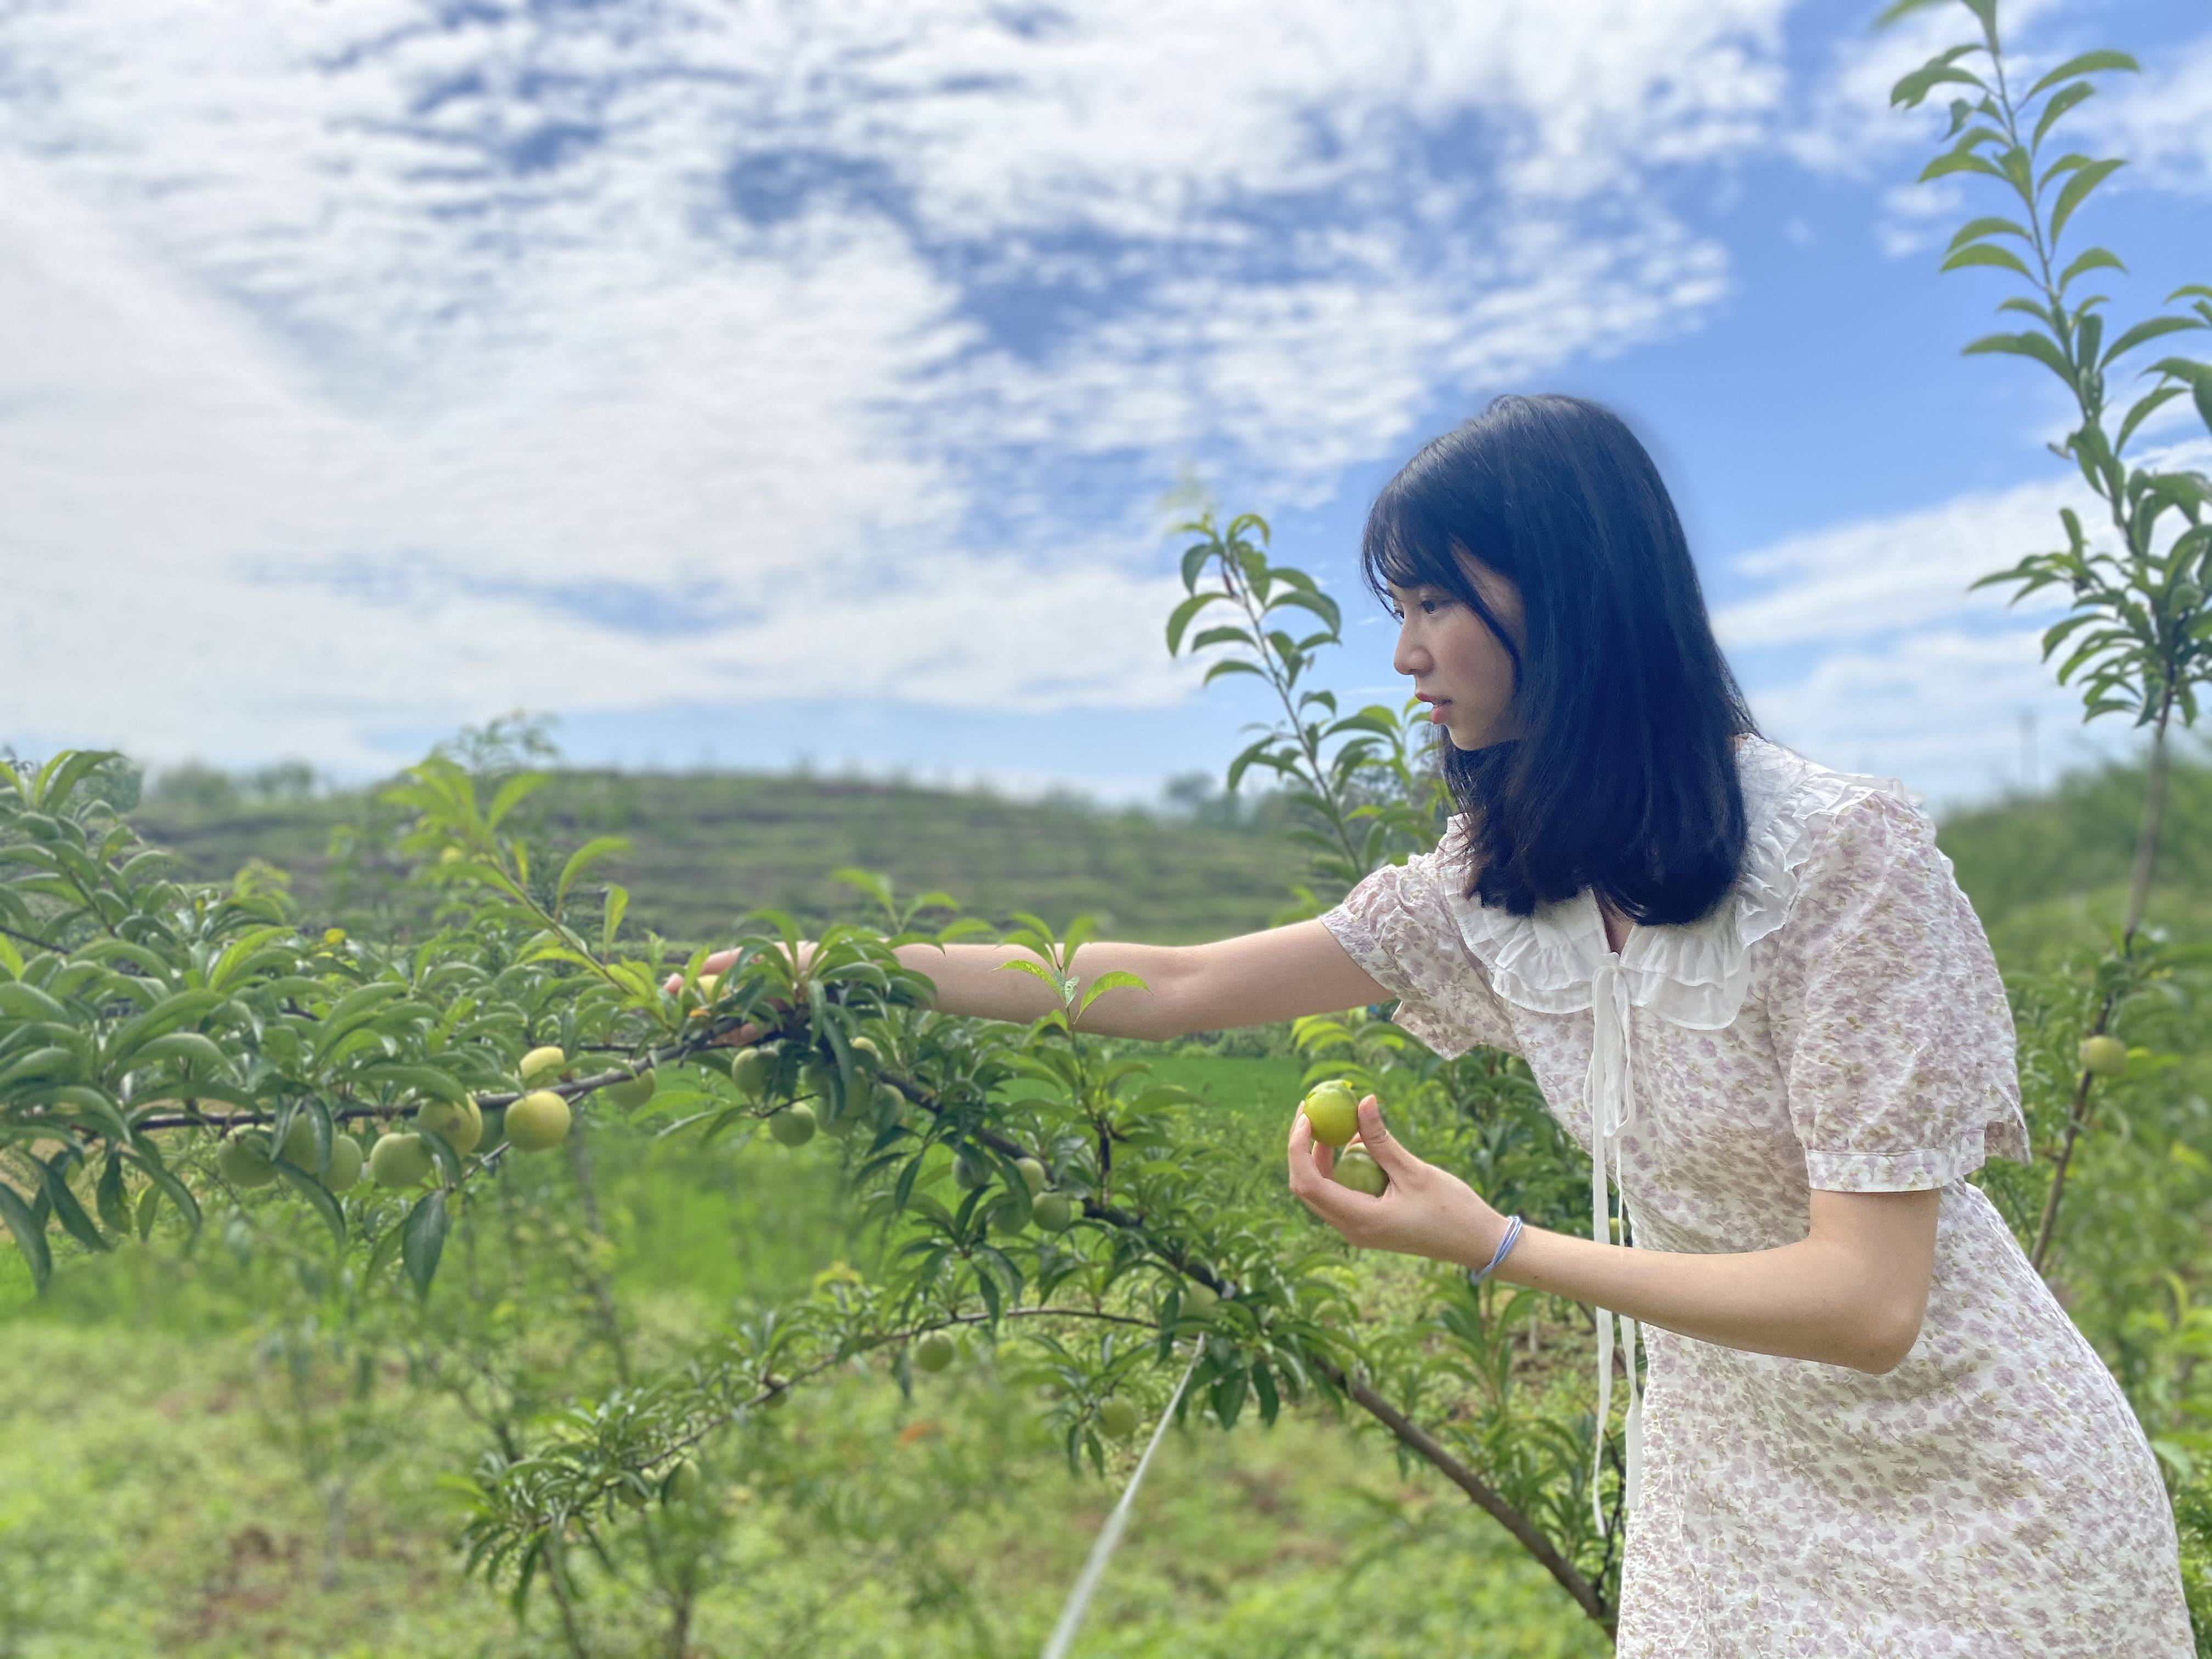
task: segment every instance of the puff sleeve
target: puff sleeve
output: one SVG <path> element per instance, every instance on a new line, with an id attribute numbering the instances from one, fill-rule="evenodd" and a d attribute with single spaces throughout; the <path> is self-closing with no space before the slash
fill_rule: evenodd
<path id="1" fill-rule="evenodd" d="M 1788 920 L 1778 932 L 1766 997 L 1771 1029 L 1811 1188 L 1851 1193 L 1936 1188 L 1978 1168 L 1987 1156 L 2031 1157 L 2020 1101 L 2013 1015 L 1986 937 L 1924 815 L 1889 791 L 1874 791 L 1821 816 Z"/>
<path id="2" fill-rule="evenodd" d="M 1449 836 L 1438 849 L 1372 872 L 1320 919 L 1357 963 L 1398 1000 L 1393 1021 L 1440 1056 L 1452 1059 L 1479 1045 L 1518 1055 L 1522 1052 L 1505 1003 L 1492 988 L 1483 963 L 1468 949 L 1455 920 L 1454 903 L 1463 865 L 1452 851 L 1455 838 Z"/>

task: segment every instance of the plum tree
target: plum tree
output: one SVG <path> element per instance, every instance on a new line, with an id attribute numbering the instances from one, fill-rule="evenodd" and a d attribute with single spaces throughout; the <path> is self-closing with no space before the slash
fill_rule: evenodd
<path id="1" fill-rule="evenodd" d="M 526 1095 L 507 1107 L 504 1122 L 506 1139 L 516 1151 L 525 1152 L 547 1151 L 564 1142 L 571 1127 L 571 1112 L 568 1103 L 559 1093 L 540 1090 Z"/>

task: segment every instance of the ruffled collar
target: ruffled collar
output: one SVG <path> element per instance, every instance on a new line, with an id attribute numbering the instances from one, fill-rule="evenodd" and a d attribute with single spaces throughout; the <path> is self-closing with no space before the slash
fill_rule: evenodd
<path id="1" fill-rule="evenodd" d="M 1602 915 L 1590 888 L 1523 918 L 1484 906 L 1449 887 L 1453 912 L 1463 939 L 1488 969 L 1493 988 L 1506 1000 L 1536 1012 L 1560 1014 L 1589 1009 L 1599 967 L 1613 965 L 1632 1002 L 1686 1028 L 1721 1029 L 1736 1018 L 1751 981 L 1750 947 L 1785 923 L 1796 901 L 1799 869 L 1810 854 L 1812 822 L 1877 790 L 1893 791 L 1917 807 L 1923 799 L 1893 777 L 1836 772 L 1759 735 L 1747 735 L 1737 755 L 1748 831 L 1744 867 L 1730 892 L 1706 917 L 1692 924 L 1633 927 L 1617 958 L 1606 937 Z M 1464 818 L 1455 821 L 1455 833 L 1464 833 Z"/>

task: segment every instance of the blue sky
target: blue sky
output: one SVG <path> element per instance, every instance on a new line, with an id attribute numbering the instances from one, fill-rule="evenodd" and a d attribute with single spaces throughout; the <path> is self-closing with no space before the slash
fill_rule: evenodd
<path id="1" fill-rule="evenodd" d="M 1183 479 L 1272 518 L 1277 550 L 1348 599 L 1347 644 L 1319 672 L 1347 696 L 1397 700 L 1388 626 L 1356 587 L 1352 554 L 1368 500 L 1409 453 L 1504 390 L 1571 390 L 1620 408 L 1650 442 L 1683 509 L 1721 638 L 1769 735 L 1829 764 L 1899 775 L 1941 809 L 2017 785 L 2031 717 L 2040 776 L 2138 741 L 2049 680 L 2032 612 L 1966 584 L 2053 541 L 2070 473 L 2042 447 L 2065 429 L 2056 381 L 2017 361 L 1958 356 L 2008 290 L 1995 273 L 1935 271 L 1972 191 L 1914 185 L 1930 121 L 1887 109 L 1887 86 L 1966 21 L 1948 8 L 1877 37 L 1867 6 L 1818 0 L 1487 0 L 1484 5 L 851 3 L 291 4 L 0 4 L 0 551 L 12 646 L 0 659 L 0 744 L 117 745 L 154 763 L 306 758 L 339 778 L 385 772 L 458 727 L 520 707 L 550 713 L 574 760 L 817 769 L 1151 800 L 1168 775 L 1223 767 L 1261 698 L 1166 657 L 1160 627 L 1178 591 L 1161 501 Z M 2082 108 L 2077 139 L 2134 158 L 2076 222 L 2130 262 L 2111 291 L 2124 314 L 2212 273 L 2212 22 L 2197 0 L 2045 0 L 2004 11 L 2024 63 L 2117 44 L 2147 64 Z M 2144 441 L 2192 443 L 2178 419 Z"/>

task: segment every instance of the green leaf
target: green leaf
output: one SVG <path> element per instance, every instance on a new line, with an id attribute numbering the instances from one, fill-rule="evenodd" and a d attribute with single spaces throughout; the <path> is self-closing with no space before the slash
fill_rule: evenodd
<path id="1" fill-rule="evenodd" d="M 2052 210 L 2050 232 L 2051 246 L 2057 246 L 2065 224 L 2074 211 L 2096 186 L 2124 164 L 2123 160 L 2115 158 L 2089 163 L 2076 169 L 2062 189 Z"/>
<path id="2" fill-rule="evenodd" d="M 1193 640 L 1191 648 L 1194 651 L 1218 644 L 1242 643 L 1256 651 L 1261 648 L 1258 643 L 1246 629 L 1234 626 L 1224 626 L 1205 629 Z"/>
<path id="3" fill-rule="evenodd" d="M 1985 216 L 1971 220 L 1955 234 L 1948 246 L 1947 252 L 1953 252 L 1967 244 L 1996 234 L 2009 234 L 2019 238 L 2025 242 L 2031 240 L 2028 231 L 2015 222 L 2001 217 Z"/>
<path id="4" fill-rule="evenodd" d="M 1200 685 L 1210 684 L 1214 679 L 1227 674 L 1239 672 L 1253 674 L 1264 678 L 1267 678 L 1261 669 L 1250 662 L 1239 659 L 1225 659 L 1213 664 L 1203 678 Z"/>
<path id="5" fill-rule="evenodd" d="M 1229 598 L 1230 594 L 1219 590 L 1210 590 L 1205 592 L 1194 594 L 1176 605 L 1166 625 L 1166 641 L 1171 656 L 1179 653 L 1182 636 L 1191 620 L 1209 604 Z"/>
<path id="6" fill-rule="evenodd" d="M 323 1066 L 347 1036 L 373 1020 L 385 1004 L 405 994 L 407 986 L 393 981 L 379 981 L 359 988 L 342 999 L 321 1024 L 313 1060 L 314 1069 Z"/>
<path id="7" fill-rule="evenodd" d="M 2059 82 L 2081 75 L 2110 70 L 2140 71 L 2140 65 L 2136 59 L 2126 52 L 2106 49 L 2089 52 L 2067 61 L 2044 76 L 2031 87 L 2022 99 L 2023 103 Z"/>
<path id="8" fill-rule="evenodd" d="M 1963 84 L 1987 92 L 1987 84 L 1972 73 L 1956 67 L 1955 63 L 1937 59 L 1901 77 L 1893 87 L 1889 99 L 1893 106 L 1901 104 L 1907 108 L 1917 107 L 1937 85 Z"/>
<path id="9" fill-rule="evenodd" d="M 42 1296 L 52 1273 L 52 1258 L 43 1230 L 11 1186 L 0 1181 L 0 1219 L 4 1219 L 30 1269 L 37 1292 Z"/>
<path id="10" fill-rule="evenodd" d="M 401 1254 L 404 1269 L 421 1297 L 426 1297 L 438 1266 L 448 1226 L 445 1193 L 442 1188 L 428 1193 L 413 1206 L 401 1225 Z"/>
<path id="11" fill-rule="evenodd" d="M 394 1224 L 386 1229 L 373 1248 L 365 1269 L 365 1277 L 372 1279 L 391 1262 L 400 1249 L 405 1230 L 404 1224 Z"/>
<path id="12" fill-rule="evenodd" d="M 202 1224 L 202 1214 L 196 1199 L 161 1164 L 158 1156 L 147 1148 L 129 1151 L 125 1153 L 146 1173 L 156 1189 L 167 1198 L 187 1224 L 188 1241 L 196 1240 Z"/>
<path id="13" fill-rule="evenodd" d="M 2107 249 L 2094 246 L 2079 256 L 2064 269 L 2058 280 L 2058 286 L 2062 293 L 2078 276 L 2094 269 L 2106 268 L 2125 270 L 2124 264 Z"/>
<path id="14" fill-rule="evenodd" d="M 1939 155 L 1928 163 L 1917 178 L 1917 182 L 1926 182 L 1960 172 L 1973 172 L 2003 179 L 2006 176 L 2000 167 L 1972 151 L 1953 150 Z"/>
<path id="15" fill-rule="evenodd" d="M 1949 254 L 1938 269 L 1944 272 L 1971 266 L 1994 266 L 2013 270 L 2033 282 L 2033 274 L 2019 257 L 2008 250 L 1984 243 L 1973 243 Z"/>
<path id="16" fill-rule="evenodd" d="M 556 910 L 563 903 L 576 878 L 598 860 L 629 849 L 630 843 L 628 838 L 617 836 L 603 836 L 589 841 L 576 849 L 565 863 L 556 883 Z"/>
<path id="17" fill-rule="evenodd" d="M 1912 13 L 1929 9 L 1939 4 L 1948 3 L 1948 0 L 1892 0 L 1878 15 L 1875 21 L 1875 28 L 1886 27 Z M 1953 56 L 1972 48 L 1955 48 Z"/>
<path id="18" fill-rule="evenodd" d="M 331 1233 L 335 1244 L 343 1249 L 347 1237 L 346 1225 L 335 1197 L 312 1174 L 281 1157 L 274 1160 L 274 1167 L 280 1176 L 307 1200 Z"/>
<path id="19" fill-rule="evenodd" d="M 45 1080 L 72 1080 L 81 1073 L 81 1057 L 75 1049 L 49 1044 L 23 1054 L 0 1068 L 0 1089 L 32 1078 Z"/>
<path id="20" fill-rule="evenodd" d="M 611 955 L 617 933 L 626 910 L 629 899 L 628 890 L 620 885 L 610 884 L 605 896 L 602 933 L 602 955 Z"/>
<path id="21" fill-rule="evenodd" d="M 82 779 L 106 762 L 119 757 L 118 751 L 91 750 L 77 751 L 64 750 L 54 755 L 38 773 L 32 791 L 32 805 L 51 814 L 61 811 Z"/>
<path id="22" fill-rule="evenodd" d="M 61 1004 L 36 987 L 17 981 L 0 984 L 0 1014 L 27 1021 L 49 1021 L 73 1024 L 70 1014 Z"/>
<path id="23" fill-rule="evenodd" d="M 1340 629 L 1341 620 L 1340 609 L 1333 599 L 1316 592 L 1294 590 L 1279 596 L 1268 609 L 1292 606 L 1309 611 L 1326 623 L 1332 635 Z"/>
<path id="24" fill-rule="evenodd" d="M 2203 324 L 2193 318 L 2169 316 L 2150 318 L 2124 332 L 2103 355 L 2100 367 L 2108 364 L 2135 347 L 2169 333 L 2203 327 Z"/>
<path id="25" fill-rule="evenodd" d="M 1996 353 L 2021 356 L 2043 362 L 2070 384 L 2075 379 L 2076 369 L 2051 337 L 2031 331 L 2015 334 L 1996 334 L 1977 340 L 1962 349 L 1962 355 L 1982 355 Z"/>
<path id="26" fill-rule="evenodd" d="M 44 1188 L 56 1217 L 64 1230 L 86 1247 L 96 1252 L 106 1252 L 112 1248 L 78 1202 L 61 1170 L 58 1170 L 53 1160 L 33 1160 L 40 1170 Z"/>
<path id="27" fill-rule="evenodd" d="M 172 1031 L 143 1043 L 130 1059 L 134 1067 L 173 1061 L 186 1063 L 198 1061 L 228 1073 L 230 1057 L 213 1040 L 198 1031 Z"/>
<path id="28" fill-rule="evenodd" d="M 550 781 L 550 774 L 523 772 L 508 778 L 495 793 L 485 815 L 484 822 L 486 829 L 495 830 L 513 809 L 529 795 Z"/>
<path id="29" fill-rule="evenodd" d="M 1097 978 L 1085 991 L 1077 1009 L 1079 1017 L 1103 992 L 1122 987 L 1146 988 L 1146 982 L 1139 975 L 1125 970 L 1110 970 Z"/>
<path id="30" fill-rule="evenodd" d="M 95 1200 L 100 1216 L 108 1231 L 120 1236 L 127 1236 L 131 1231 L 131 1222 L 125 1185 L 123 1161 L 112 1148 L 104 1163 L 102 1171 L 95 1189 Z"/>
<path id="31" fill-rule="evenodd" d="M 2033 148 L 2039 148 L 2050 128 L 2069 110 L 2094 94 L 2095 88 L 2087 82 L 2079 82 L 2058 93 L 2046 106 L 2034 129 L 2031 143 Z"/>

